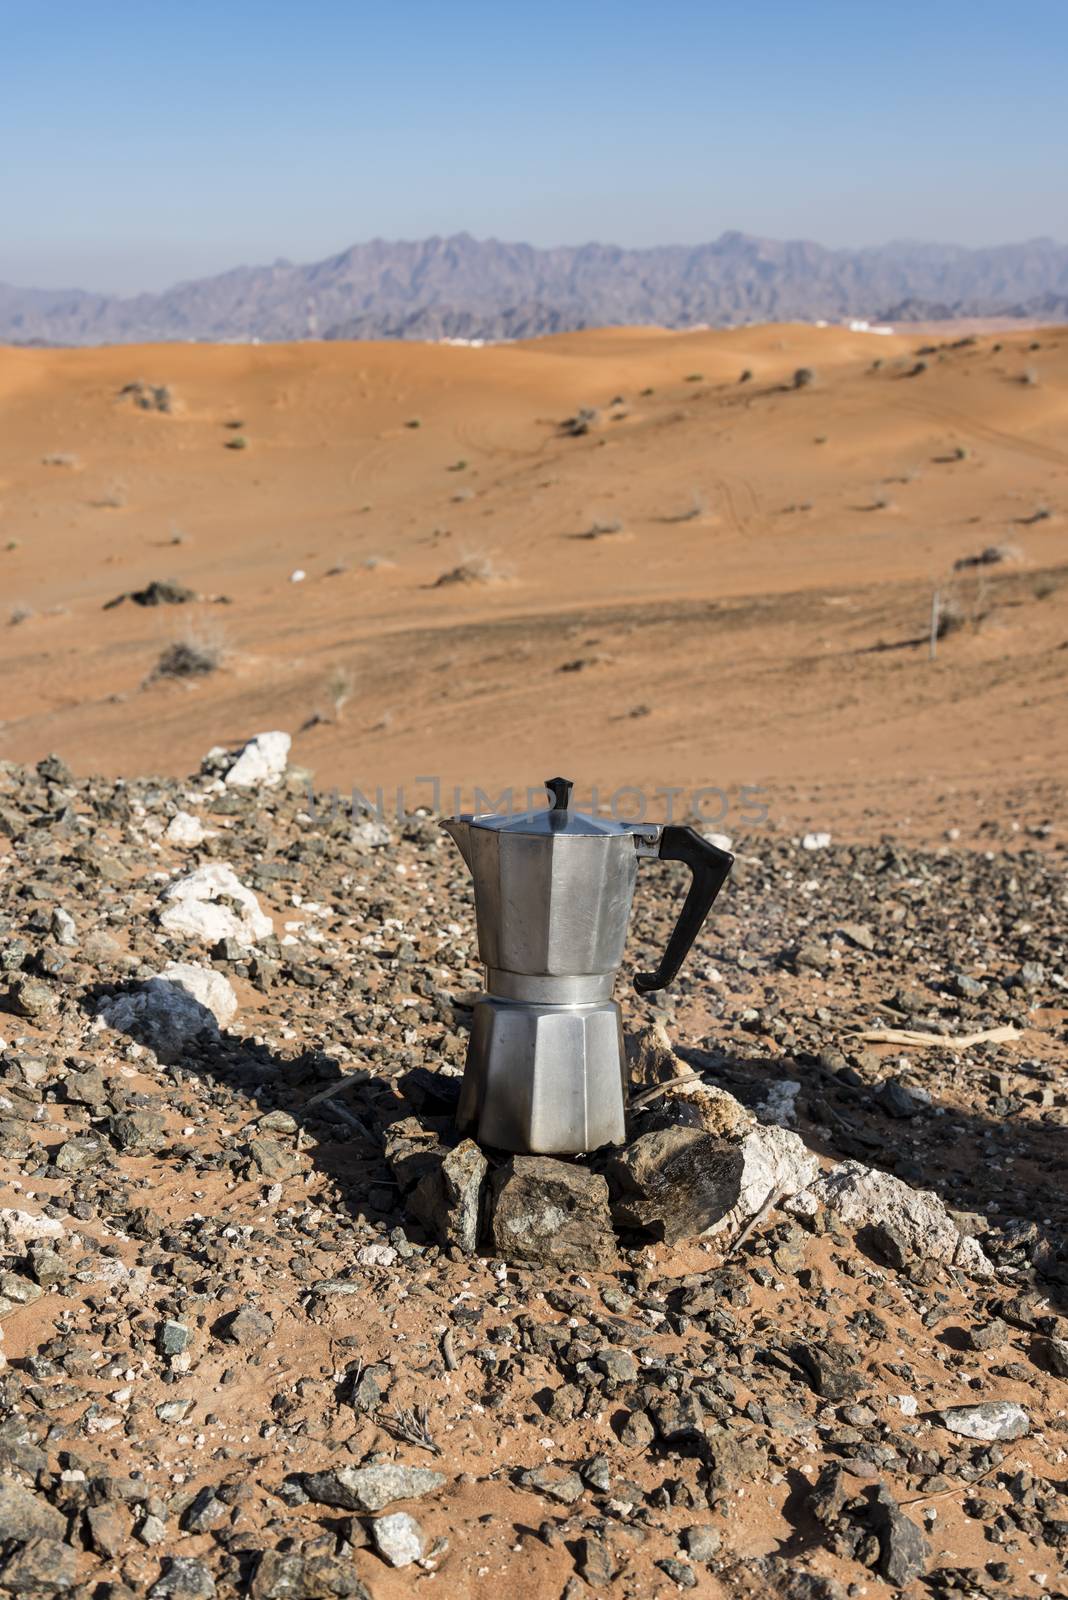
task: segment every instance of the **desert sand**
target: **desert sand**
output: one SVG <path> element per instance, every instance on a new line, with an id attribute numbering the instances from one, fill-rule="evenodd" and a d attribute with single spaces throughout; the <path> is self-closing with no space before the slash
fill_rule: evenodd
<path id="1" fill-rule="evenodd" d="M 30 761 L 55 748 L 80 772 L 185 774 L 208 748 L 272 726 L 294 733 L 293 758 L 324 784 L 433 803 L 419 777 L 439 776 L 444 797 L 540 782 L 551 766 L 599 789 L 716 786 L 726 792 L 725 832 L 738 822 L 742 786 L 761 785 L 774 824 L 931 838 L 954 826 L 971 838 L 991 811 L 1023 831 L 1049 821 L 1065 774 L 1062 702 L 1068 672 L 1065 510 L 1068 493 L 1068 336 L 1061 330 L 889 337 L 794 325 L 712 332 L 593 331 L 492 348 L 372 343 L 0 351 L 0 673 L 0 757 Z M 151 677 L 163 649 L 189 637 L 221 655 L 218 671 L 186 682 Z M 172 579 L 204 597 L 184 606 L 101 608 L 153 579 Z M 958 625 L 928 658 L 934 589 L 948 596 Z M 170 389 L 171 411 L 143 410 L 123 387 L 138 380 Z M 560 424 L 586 407 L 598 413 L 587 433 L 568 437 Z M 954 564 L 994 546 L 1004 559 L 954 573 Z M 802 366 L 815 381 L 792 387 Z"/>
<path id="2" fill-rule="evenodd" d="M 0 351 L 0 1018 L 2 1303 L 0 1527 L 4 1592 L 170 1596 L 409 1595 L 414 1581 L 451 1600 L 615 1594 L 838 1600 L 859 1593 L 1028 1595 L 1055 1593 L 1068 1532 L 1064 1518 L 1063 884 L 1064 689 L 1067 672 L 1068 336 L 1064 330 L 892 336 L 793 326 L 713 333 L 591 332 L 496 348 L 369 344 Z M 661 1022 L 674 1076 L 712 1091 L 827 1177 L 845 1163 L 928 1191 L 938 1226 L 883 1232 L 779 1186 L 715 1237 L 625 1242 L 588 1266 L 542 1247 L 507 1260 L 496 1236 L 457 1245 L 441 1217 L 413 1221 L 407 1140 L 447 1139 L 479 972 L 470 884 L 452 844 L 428 818 L 389 831 L 307 826 L 301 779 L 236 790 L 196 774 L 206 750 L 276 727 L 319 786 L 392 792 L 441 810 L 564 772 L 588 791 L 679 789 L 726 791 L 704 818 L 734 838 L 740 861 L 677 986 L 647 1001 L 630 992 L 673 924 L 678 876 L 644 866 L 622 999 L 632 1044 Z M 176 881 L 227 862 L 262 903 L 253 944 L 162 919 Z M 372 1514 L 405 1501 L 426 1566 L 392 1566 Z M 433 1470 L 369 1507 L 338 1475 L 352 1464 Z M 136 1015 L 191 982 L 212 985 L 171 1044 Z M 634 1107 L 631 1129 L 695 1132 L 686 1093 Z M 202 676 L 159 676 L 159 658 L 180 643 L 214 665 Z M 150 607 L 127 597 L 165 579 L 194 598 Z M 769 813 L 763 837 L 743 790 L 757 786 Z M 929 651 L 933 595 L 952 625 Z M 959 1404 L 998 1406 L 997 1433 Z"/>

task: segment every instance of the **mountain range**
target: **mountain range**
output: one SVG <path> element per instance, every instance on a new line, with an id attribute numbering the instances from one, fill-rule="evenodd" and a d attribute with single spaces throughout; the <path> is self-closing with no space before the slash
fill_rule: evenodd
<path id="1" fill-rule="evenodd" d="M 808 241 L 776 241 L 728 231 L 709 244 L 631 249 L 599 244 L 544 249 L 461 234 L 415 242 L 372 240 L 316 263 L 301 265 L 282 260 L 177 284 L 161 293 L 119 297 L 74 290 L 34 290 L 0 284 L 0 342 L 70 345 L 176 340 L 221 341 L 316 339 L 511 339 L 599 325 L 728 326 L 757 321 L 862 318 L 899 322 L 970 316 L 1021 316 L 1049 321 L 1068 320 L 1068 247 L 1046 238 L 979 249 L 906 241 L 862 249 L 829 249 Z"/>

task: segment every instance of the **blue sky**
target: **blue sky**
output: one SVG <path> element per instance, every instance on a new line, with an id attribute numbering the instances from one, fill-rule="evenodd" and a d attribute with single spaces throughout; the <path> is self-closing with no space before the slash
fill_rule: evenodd
<path id="1" fill-rule="evenodd" d="M 0 281 L 134 292 L 251 261 L 314 260 L 367 237 L 407 238 L 461 231 L 544 244 L 698 242 L 729 228 L 850 246 L 908 237 L 981 244 L 1045 235 L 1068 239 L 1068 3 L 976 0 L 762 0 L 638 3 L 626 0 L 364 3 L 340 0 L 138 0 L 0 0 Z"/>

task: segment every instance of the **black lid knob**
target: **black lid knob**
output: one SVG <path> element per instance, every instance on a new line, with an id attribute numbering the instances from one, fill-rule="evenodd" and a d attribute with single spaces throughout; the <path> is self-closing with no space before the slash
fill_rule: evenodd
<path id="1" fill-rule="evenodd" d="M 565 812 L 569 809 L 571 794 L 574 787 L 573 782 L 561 777 L 556 777 L 545 781 L 545 787 L 551 794 L 553 798 L 552 812 Z"/>

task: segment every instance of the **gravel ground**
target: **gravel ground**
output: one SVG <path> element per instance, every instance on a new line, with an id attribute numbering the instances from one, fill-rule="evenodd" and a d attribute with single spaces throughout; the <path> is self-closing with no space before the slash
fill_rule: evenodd
<path id="1" fill-rule="evenodd" d="M 428 816 L 389 825 L 307 813 L 299 775 L 250 791 L 227 786 L 220 756 L 189 782 L 85 780 L 53 756 L 32 769 L 0 763 L 0 1311 L 7 1363 L 0 1375 L 0 1589 L 21 1595 L 293 1597 L 439 1595 L 784 1596 L 1065 1594 L 1066 1312 L 1064 852 L 1044 825 L 1003 851 L 804 844 L 769 830 L 734 843 L 739 863 L 713 920 L 676 987 L 653 1002 L 621 995 L 642 1057 L 657 1022 L 675 1066 L 737 1101 L 737 1132 L 803 1140 L 823 1176 L 797 1197 L 731 1214 L 717 1233 L 666 1244 L 624 1232 L 607 1267 L 499 1259 L 435 1240 L 406 1210 L 393 1145 L 406 1118 L 445 1133 L 479 975 L 469 880 L 455 848 Z M 655 865 L 640 879 L 628 963 L 648 966 L 672 926 L 678 882 Z M 840 1191 L 870 1170 L 931 1194 L 920 1222 L 851 1213 Z M 635 1128 L 683 1126 L 693 1105 L 667 1093 Z M 919 1045 L 863 1037 L 879 1029 L 921 1033 Z M 997 1040 L 956 1046 L 960 1037 L 1008 1028 Z M 196 872 L 202 898 L 170 890 Z"/>

